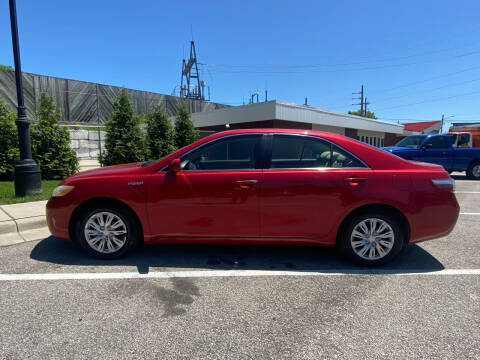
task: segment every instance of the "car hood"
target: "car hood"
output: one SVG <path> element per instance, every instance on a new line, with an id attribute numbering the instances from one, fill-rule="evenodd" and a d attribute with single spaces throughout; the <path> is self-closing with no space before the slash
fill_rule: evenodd
<path id="1" fill-rule="evenodd" d="M 85 178 L 103 176 L 120 175 L 120 174 L 141 172 L 144 169 L 140 166 L 143 162 L 139 162 L 135 163 L 132 163 L 110 166 L 89 170 L 83 171 L 73 175 L 63 181 L 80 179 L 81 178 Z"/>

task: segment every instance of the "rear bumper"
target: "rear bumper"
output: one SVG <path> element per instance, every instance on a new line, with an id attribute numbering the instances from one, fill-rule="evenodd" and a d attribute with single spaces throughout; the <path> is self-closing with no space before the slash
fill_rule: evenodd
<path id="1" fill-rule="evenodd" d="M 454 193 L 446 191 L 441 193 L 423 195 L 425 207 L 409 216 L 409 220 L 411 227 L 410 243 L 416 243 L 445 236 L 452 232 L 455 226 L 460 212 L 460 208 Z"/>

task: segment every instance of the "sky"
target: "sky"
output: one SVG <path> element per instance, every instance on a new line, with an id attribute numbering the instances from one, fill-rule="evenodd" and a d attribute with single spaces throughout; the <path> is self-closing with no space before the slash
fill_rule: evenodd
<path id="1" fill-rule="evenodd" d="M 308 98 L 308 105 L 332 111 L 345 112 L 359 108 L 352 99 L 363 84 L 370 109 L 381 119 L 394 122 L 437 120 L 444 114 L 447 122 L 480 120 L 480 27 L 478 21 L 480 2 L 463 0 L 344 1 L 340 0 L 294 1 L 232 1 L 90 0 L 76 1 L 54 0 L 43 1 L 17 0 L 20 46 L 23 71 L 40 74 L 101 83 L 167 94 L 177 91 L 181 76 L 181 60 L 189 55 L 189 41 L 194 38 L 202 78 L 210 89 L 211 101 L 236 105 L 249 101 L 251 94 L 258 92 L 260 101 L 264 101 L 266 89 L 268 98 L 301 104 Z M 13 61 L 8 4 L 7 0 L 0 2 L 0 64 L 13 66 Z"/>

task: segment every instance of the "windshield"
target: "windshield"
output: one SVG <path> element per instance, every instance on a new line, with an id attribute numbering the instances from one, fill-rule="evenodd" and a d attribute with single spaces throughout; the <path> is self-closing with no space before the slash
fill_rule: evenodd
<path id="1" fill-rule="evenodd" d="M 409 136 L 403 139 L 396 144 L 396 146 L 401 147 L 405 147 L 415 149 L 419 148 L 421 144 L 422 144 L 426 137 L 426 135 L 412 135 L 414 136 Z"/>

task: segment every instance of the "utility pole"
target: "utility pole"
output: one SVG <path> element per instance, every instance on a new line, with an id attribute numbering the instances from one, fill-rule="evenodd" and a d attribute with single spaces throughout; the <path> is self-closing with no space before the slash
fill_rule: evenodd
<path id="1" fill-rule="evenodd" d="M 442 114 L 441 125 L 440 133 L 444 132 L 443 131 L 444 121 L 444 114 Z"/>
<path id="2" fill-rule="evenodd" d="M 371 104 L 368 102 L 366 97 L 365 96 L 364 105 L 364 112 L 363 116 L 366 117 L 367 115 L 367 105 Z"/>
<path id="3" fill-rule="evenodd" d="M 361 91 L 357 93 L 351 93 L 354 95 L 360 95 L 360 97 L 356 98 L 352 98 L 352 100 L 360 100 L 360 103 L 352 104 L 353 105 L 360 105 L 360 112 L 361 116 L 365 116 L 366 111 L 364 111 L 364 104 L 365 106 L 364 97 L 364 88 L 362 84 L 361 87 Z"/>
<path id="4" fill-rule="evenodd" d="M 18 116 L 16 122 L 18 131 L 20 159 L 15 166 L 14 172 L 15 194 L 17 197 L 21 197 L 32 194 L 38 194 L 42 193 L 41 176 L 41 171 L 39 166 L 32 158 L 29 127 L 30 124 L 26 114 L 24 103 L 22 77 L 19 45 L 16 6 L 16 0 L 9 0 L 10 15 L 12 40 L 15 70 L 15 74 L 17 94 L 17 104 Z"/>

